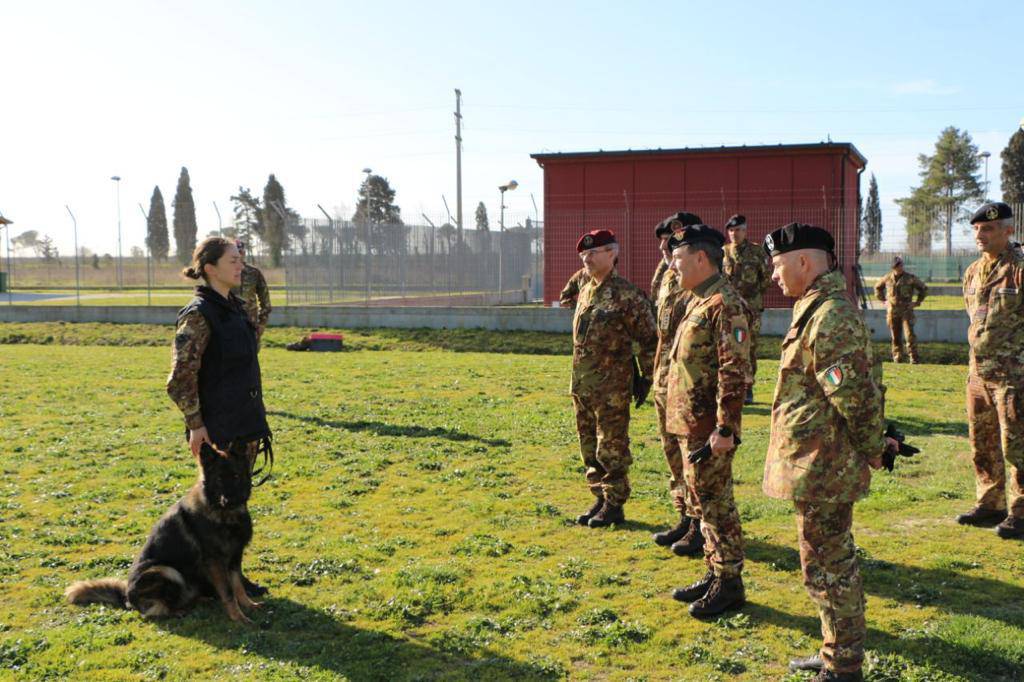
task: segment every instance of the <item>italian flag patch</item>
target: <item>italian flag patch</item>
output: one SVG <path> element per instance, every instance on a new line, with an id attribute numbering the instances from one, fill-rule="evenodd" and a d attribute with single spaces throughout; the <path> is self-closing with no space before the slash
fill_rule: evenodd
<path id="1" fill-rule="evenodd" d="M 825 375 L 826 378 L 833 386 L 838 388 L 844 382 L 844 371 L 837 365 L 835 365 L 826 370 Z"/>
<path id="2" fill-rule="evenodd" d="M 733 333 L 735 339 L 738 343 L 742 344 L 747 340 L 748 336 L 747 330 L 740 328 L 734 328 Z"/>

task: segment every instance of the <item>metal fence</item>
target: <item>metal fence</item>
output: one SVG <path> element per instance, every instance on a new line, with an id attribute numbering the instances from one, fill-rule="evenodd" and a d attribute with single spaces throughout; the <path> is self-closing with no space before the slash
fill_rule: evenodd
<path id="1" fill-rule="evenodd" d="M 507 220 L 505 229 L 460 231 L 449 223 L 433 222 L 415 225 L 358 223 L 349 221 L 305 219 L 292 225 L 288 250 L 284 255 L 286 304 L 436 305 L 486 305 L 527 302 L 540 297 L 543 274 L 543 225 L 529 219 Z"/>

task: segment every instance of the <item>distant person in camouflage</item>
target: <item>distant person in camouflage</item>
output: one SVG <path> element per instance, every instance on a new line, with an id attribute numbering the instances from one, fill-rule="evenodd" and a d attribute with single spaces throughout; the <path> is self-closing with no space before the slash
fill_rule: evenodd
<path id="1" fill-rule="evenodd" d="M 241 284 L 232 291 L 242 300 L 245 311 L 256 329 L 257 335 L 257 343 L 259 343 L 267 324 L 272 307 L 270 301 L 269 289 L 265 278 L 260 270 L 254 266 L 246 262 L 243 267 L 241 278 Z M 246 243 L 241 240 L 236 240 L 235 244 L 244 261 L 246 253 Z"/>
<path id="2" fill-rule="evenodd" d="M 666 403 L 670 358 L 669 353 L 676 330 L 691 294 L 679 287 L 676 272 L 667 266 L 671 261 L 671 253 L 668 248 L 669 237 L 690 225 L 701 224 L 700 218 L 692 213 L 680 212 L 663 219 L 655 228 L 655 236 L 659 241 L 659 250 L 662 255 L 652 283 L 658 338 L 658 344 L 655 357 L 654 400 L 663 450 L 670 474 L 669 487 L 672 504 L 681 517 L 676 526 L 655 534 L 653 538 L 656 544 L 670 547 L 679 557 L 703 552 L 703 539 L 699 527 L 699 512 L 696 504 L 690 497 L 686 483 L 683 447 L 678 437 L 666 430 Z"/>
<path id="3" fill-rule="evenodd" d="M 619 249 L 614 233 L 607 230 L 594 230 L 582 236 L 576 246 L 590 279 L 580 291 L 573 322 L 573 350 L 571 388 L 582 457 L 586 470 L 587 483 L 596 499 L 592 509 L 576 518 L 579 524 L 598 528 L 625 521 L 623 506 L 631 494 L 628 473 L 632 459 L 629 447 L 630 402 L 633 395 L 633 343 L 639 346 L 638 362 L 642 377 L 652 378 L 657 333 L 649 299 L 637 287 L 618 275 L 615 270 Z"/>
<path id="4" fill-rule="evenodd" d="M 583 286 L 589 281 L 590 277 L 585 267 L 582 267 L 572 275 L 560 293 L 559 299 L 560 307 L 569 308 L 573 308 L 576 304 L 580 292 Z"/>
<path id="5" fill-rule="evenodd" d="M 790 329 L 783 339 L 779 375 L 771 413 L 771 430 L 765 466 L 763 489 L 769 497 L 794 500 L 804 585 L 819 611 L 823 640 L 819 654 L 790 662 L 790 669 L 818 670 L 817 680 L 861 681 L 866 631 L 863 590 L 851 529 L 854 502 L 868 493 L 872 469 L 881 467 L 885 450 L 898 444 L 885 436 L 881 391 L 875 380 L 870 336 L 855 305 L 847 297 L 845 279 L 835 267 L 834 238 L 821 227 L 792 223 L 769 234 L 763 244 L 773 263 L 773 279 L 787 296 L 795 298 Z"/>
<path id="6" fill-rule="evenodd" d="M 691 294 L 669 352 L 666 429 L 678 437 L 687 458 L 686 485 L 700 515 L 698 528 L 704 534 L 705 575 L 691 585 L 674 591 L 673 598 L 690 603 L 689 613 L 696 617 L 713 616 L 744 604 L 745 594 L 741 575 L 744 561 L 742 532 L 733 492 L 732 462 L 740 434 L 743 400 L 750 383 L 749 311 L 739 294 L 721 273 L 724 239 L 720 232 L 707 225 L 693 225 L 669 237 L 673 267 L 680 287 Z"/>
<path id="7" fill-rule="evenodd" d="M 899 256 L 894 256 L 892 263 L 892 270 L 878 281 L 875 287 L 875 293 L 878 300 L 887 302 L 887 321 L 891 336 L 893 362 L 906 362 L 908 352 L 911 364 L 918 364 L 919 358 L 916 335 L 914 329 L 914 308 L 919 307 L 927 295 L 927 287 L 917 276 L 905 271 L 903 259 Z"/>
<path id="8" fill-rule="evenodd" d="M 761 319 L 764 308 L 764 295 L 771 282 L 769 265 L 762 248 L 747 239 L 747 220 L 743 215 L 737 214 L 731 217 L 725 226 L 730 243 L 725 246 L 723 272 L 747 304 L 751 314 L 750 325 L 751 375 L 756 378 L 757 364 L 757 343 L 760 335 Z M 745 404 L 753 404 L 753 390 L 751 386 L 745 397 Z"/>
<path id="9" fill-rule="evenodd" d="M 967 387 L 967 411 L 970 441 L 976 475 L 977 506 L 957 519 L 962 525 L 995 526 L 997 534 L 1004 539 L 1024 537 L 1024 255 L 1012 247 L 1013 215 L 1009 205 L 993 201 L 980 207 L 971 220 L 981 257 L 968 267 L 964 276 L 964 301 L 970 320 L 968 335 L 970 354 Z M 1006 498 L 1007 478 L 1009 482 L 1009 505 Z"/>

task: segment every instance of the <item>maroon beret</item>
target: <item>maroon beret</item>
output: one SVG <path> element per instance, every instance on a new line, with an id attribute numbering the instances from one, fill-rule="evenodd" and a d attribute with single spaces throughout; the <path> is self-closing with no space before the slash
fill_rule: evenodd
<path id="1" fill-rule="evenodd" d="M 604 229 L 593 230 L 583 235 L 579 240 L 577 244 L 577 251 L 579 252 L 612 244 L 617 242 L 615 235 L 612 231 Z"/>

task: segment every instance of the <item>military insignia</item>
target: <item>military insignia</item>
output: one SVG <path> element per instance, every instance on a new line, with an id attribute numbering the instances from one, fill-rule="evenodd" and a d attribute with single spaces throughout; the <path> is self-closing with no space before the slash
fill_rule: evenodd
<path id="1" fill-rule="evenodd" d="M 678 220 L 672 220 L 669 224 L 670 230 L 674 232 L 683 230 L 684 228 L 683 224 Z"/>
<path id="2" fill-rule="evenodd" d="M 996 293 L 999 295 L 1015 295 L 1019 292 L 1017 288 L 999 288 Z"/>
<path id="3" fill-rule="evenodd" d="M 592 246 L 594 240 L 592 236 L 590 235 L 586 235 L 583 239 L 583 245 L 588 248 Z"/>
<path id="4" fill-rule="evenodd" d="M 842 369 L 838 365 L 834 365 L 825 371 L 825 377 L 833 386 L 838 388 L 843 382 L 845 377 Z"/>
<path id="5" fill-rule="evenodd" d="M 748 336 L 747 330 L 740 328 L 734 328 L 733 335 L 736 341 L 741 344 L 747 340 Z"/>
<path id="6" fill-rule="evenodd" d="M 994 220 L 998 218 L 999 212 L 998 208 L 993 206 L 989 208 L 986 212 L 986 218 L 989 220 Z"/>
<path id="7" fill-rule="evenodd" d="M 774 245 L 774 241 L 771 235 L 767 235 L 765 239 L 765 243 L 769 250 L 774 250 L 775 246 Z"/>

